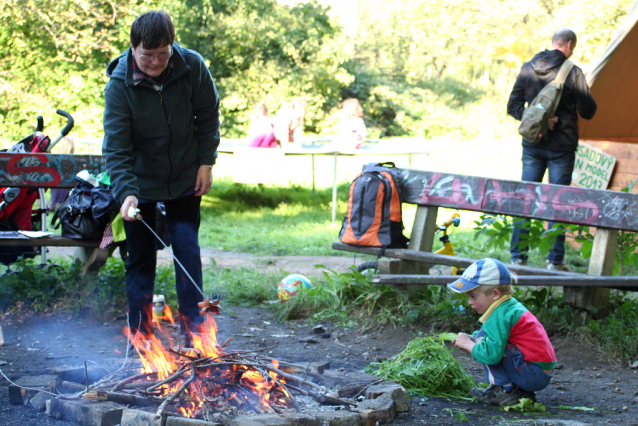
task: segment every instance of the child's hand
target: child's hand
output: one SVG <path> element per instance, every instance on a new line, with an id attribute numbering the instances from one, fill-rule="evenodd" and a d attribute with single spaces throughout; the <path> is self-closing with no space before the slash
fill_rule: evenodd
<path id="1" fill-rule="evenodd" d="M 475 344 L 473 340 L 473 336 L 470 336 L 464 333 L 459 333 L 457 339 L 451 343 L 455 346 L 454 347 L 465 350 L 471 353 L 473 348 Z"/>

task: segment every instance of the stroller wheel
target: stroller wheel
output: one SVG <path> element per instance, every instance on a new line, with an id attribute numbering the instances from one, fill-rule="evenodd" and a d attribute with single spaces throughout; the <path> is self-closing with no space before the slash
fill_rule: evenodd
<path id="1" fill-rule="evenodd" d="M 376 273 L 378 270 L 378 263 L 376 262 L 364 262 L 357 267 L 357 270 L 360 272 L 368 271 Z"/>

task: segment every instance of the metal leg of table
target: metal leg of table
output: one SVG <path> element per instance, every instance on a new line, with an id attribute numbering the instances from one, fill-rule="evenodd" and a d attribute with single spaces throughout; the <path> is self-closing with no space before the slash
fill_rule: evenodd
<path id="1" fill-rule="evenodd" d="M 332 204 L 332 222 L 336 222 L 336 218 L 337 196 L 337 161 L 338 155 L 335 151 L 334 156 L 334 170 L 333 181 Z"/>
<path id="2" fill-rule="evenodd" d="M 311 155 L 312 169 L 312 188 L 313 194 L 315 191 L 315 167 L 314 154 Z"/>

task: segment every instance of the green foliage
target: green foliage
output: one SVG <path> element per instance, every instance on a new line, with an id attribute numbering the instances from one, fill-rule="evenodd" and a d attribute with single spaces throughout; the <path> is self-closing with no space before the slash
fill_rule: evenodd
<path id="1" fill-rule="evenodd" d="M 411 341 L 403 352 L 381 363 L 371 363 L 364 371 L 403 385 L 407 392 L 428 397 L 444 397 L 467 398 L 469 392 L 474 385 L 474 378 L 465 372 L 464 368 L 454 359 L 449 350 L 440 340 L 436 340 L 430 337 L 423 337 Z"/>
<path id="2" fill-rule="evenodd" d="M 338 236 L 340 224 L 331 222 L 331 189 L 319 189 L 315 191 L 295 185 L 287 188 L 262 186 L 256 187 L 232 183 L 221 179 L 215 181 L 213 191 L 203 199 L 202 215 L 212 219 L 203 221 L 200 236 L 200 245 L 217 249 L 266 255 L 333 255 L 352 256 L 347 253 L 335 253 L 331 246 Z M 347 201 L 347 184 L 339 186 L 339 201 L 343 206 Z"/>
<path id="3" fill-rule="evenodd" d="M 638 351 L 638 302 L 635 298 L 633 293 L 617 291 L 616 298 L 611 303 L 609 309 L 609 315 L 603 318 L 596 320 L 591 320 L 584 331 L 585 335 L 595 343 L 608 360 L 619 362 L 625 365 L 630 365 L 635 362 Z"/>
<path id="4" fill-rule="evenodd" d="M 536 402 L 529 398 L 521 398 L 518 404 L 507 406 L 502 407 L 503 411 L 510 412 L 508 411 L 531 412 L 546 412 L 546 407 L 542 403 Z"/>
<path id="5" fill-rule="evenodd" d="M 81 275 L 82 267 L 79 259 L 72 263 L 66 261 L 56 265 L 48 265 L 43 268 L 32 259 L 22 259 L 12 265 L 13 270 L 0 276 L 0 310 L 23 309 L 39 312 L 52 310 L 77 313 L 88 311 L 102 317 L 125 309 L 126 302 L 124 268 L 123 260 L 110 258 L 97 274 Z M 157 269 L 156 291 L 165 295 L 170 305 L 177 306 L 173 273 L 171 266 L 163 266 Z"/>
<path id="6" fill-rule="evenodd" d="M 460 306 L 463 296 L 449 292 L 442 286 L 426 286 L 423 290 L 409 294 L 397 290 L 395 286 L 376 285 L 372 284 L 370 275 L 358 272 L 354 266 L 349 272 L 339 273 L 326 269 L 321 280 L 313 280 L 313 287 L 301 292 L 276 308 L 278 320 L 306 317 L 315 322 L 331 321 L 341 325 L 351 327 L 373 323 L 380 324 L 390 323 L 408 325 L 429 324 L 436 329 L 466 330 L 474 326 L 478 317 L 474 311 Z"/>
<path id="7" fill-rule="evenodd" d="M 16 142 L 33 131 L 36 115 L 44 115 L 46 128 L 51 135 L 55 135 L 65 124 L 53 113 L 57 107 L 72 113 L 77 123 L 76 134 L 85 135 L 101 128 L 103 102 L 101 93 L 106 82 L 105 69 L 107 64 L 126 44 L 128 30 L 137 2 L 133 0 L 96 1 L 16 0 L 0 0 L 0 48 L 3 53 L 0 57 L 0 115 L 2 122 L 0 129 L 0 140 Z"/>
<path id="8" fill-rule="evenodd" d="M 340 29 L 328 18 L 327 9 L 316 1 L 303 2 L 290 7 L 271 0 L 184 0 L 174 14 L 180 40 L 185 46 L 196 50 L 206 58 L 223 100 L 222 107 L 224 136 L 239 137 L 246 135 L 250 115 L 256 102 L 263 100 L 271 111 L 275 111 L 284 103 L 294 97 L 304 97 L 308 103 L 306 122 L 307 130 L 316 133 L 319 122 L 324 119 L 327 109 L 335 103 L 335 96 L 342 85 L 348 83 L 351 78 L 341 66 L 345 58 L 339 37 Z"/>
<path id="9" fill-rule="evenodd" d="M 520 65 L 538 51 L 549 46 L 553 30 L 568 21 L 580 37 L 574 58 L 585 65 L 600 56 L 634 0 L 544 0 L 540 3 L 491 0 L 480 2 L 425 0 L 369 0 L 358 4 L 356 17 L 348 16 L 345 30 L 330 17 L 328 8 L 316 0 L 287 5 L 271 0 L 122 0 L 88 2 L 81 0 L 0 0 L 0 132 L 0 139 L 6 147 L 32 131 L 36 115 L 43 115 L 48 134 L 65 124 L 52 112 L 58 107 L 71 112 L 77 121 L 74 135 L 99 137 L 102 133 L 103 88 L 106 82 L 105 69 L 109 61 L 127 48 L 130 25 L 138 14 L 153 9 L 166 9 L 174 19 L 179 44 L 198 51 L 205 57 L 222 96 L 222 134 L 226 137 L 245 137 L 253 105 L 263 100 L 273 112 L 292 97 L 304 97 L 308 103 L 305 127 L 308 134 L 332 135 L 333 110 L 345 96 L 361 99 L 371 136 L 405 135 L 427 137 L 446 135 L 460 139 L 478 135 L 490 123 L 492 134 L 502 136 L 504 128 L 513 133 L 514 126 L 504 113 L 505 100 Z"/>
<path id="10" fill-rule="evenodd" d="M 252 306 L 276 298 L 278 283 L 284 275 L 281 273 L 266 273 L 258 269 L 246 268 L 208 269 L 204 275 L 204 291 L 211 294 L 216 298 L 221 298 L 226 303 L 236 306 Z"/>

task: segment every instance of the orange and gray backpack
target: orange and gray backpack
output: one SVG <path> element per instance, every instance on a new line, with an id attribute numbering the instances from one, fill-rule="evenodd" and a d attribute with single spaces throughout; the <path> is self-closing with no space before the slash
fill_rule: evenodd
<path id="1" fill-rule="evenodd" d="M 390 247 L 403 248 L 407 246 L 408 240 L 403 234 L 404 227 L 402 220 L 400 176 L 393 162 L 371 163 L 365 166 L 361 174 L 356 177 L 350 187 L 347 215 L 344 219 L 340 233 L 340 241 L 347 244 L 387 248 Z"/>

